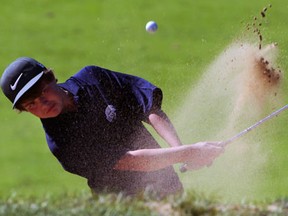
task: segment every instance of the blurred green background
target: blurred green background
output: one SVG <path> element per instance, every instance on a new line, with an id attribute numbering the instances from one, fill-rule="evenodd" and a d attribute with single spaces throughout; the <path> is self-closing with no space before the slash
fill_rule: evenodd
<path id="1" fill-rule="evenodd" d="M 54 70 L 60 82 L 72 75 L 84 66 L 93 64 L 114 70 L 140 76 L 161 87 L 164 92 L 164 102 L 163 107 L 170 116 L 172 121 L 176 119 L 175 112 L 181 105 L 183 98 L 200 77 L 205 69 L 223 49 L 246 30 L 246 24 L 252 21 L 254 16 L 258 16 L 263 8 L 271 4 L 265 22 L 262 27 L 263 43 L 278 42 L 280 50 L 279 64 L 284 71 L 287 67 L 288 47 L 286 20 L 288 4 L 285 0 L 270 1 L 262 0 L 219 0 L 215 1 L 209 0 L 180 0 L 176 1 L 130 0 L 123 1 L 111 0 L 100 1 L 88 0 L 59 0 L 55 1 L 41 0 L 2 0 L 0 10 L 0 74 L 9 63 L 18 57 L 23 56 L 33 57 Z M 11 105 L 1 92 L 0 97 L 0 117 L 1 121 L 0 130 L 0 197 L 6 197 L 14 192 L 26 196 L 42 196 L 48 194 L 54 195 L 88 190 L 85 179 L 65 172 L 50 152 L 46 144 L 44 134 L 39 120 L 26 113 L 19 114 L 11 109 Z M 257 191 L 252 193 L 254 199 L 282 197 L 288 194 L 287 164 L 288 160 L 286 156 L 288 137 L 286 129 L 287 114 L 280 115 L 277 122 L 271 123 L 270 133 L 265 135 L 265 143 L 270 142 L 262 147 L 272 152 L 271 160 L 258 186 Z M 193 182 L 194 175 L 201 175 L 201 172 L 180 174 L 187 190 L 194 189 L 203 190 L 213 178 L 204 183 L 200 188 L 194 187 Z M 145 24 L 150 20 L 154 20 L 158 23 L 159 29 L 155 34 L 150 34 L 145 31 Z M 191 141 L 185 140 L 185 144 L 196 141 L 191 133 Z M 205 115 L 213 118 L 212 112 Z M 231 195 L 236 192 L 231 187 Z M 210 125 L 206 125 L 208 131 Z"/>

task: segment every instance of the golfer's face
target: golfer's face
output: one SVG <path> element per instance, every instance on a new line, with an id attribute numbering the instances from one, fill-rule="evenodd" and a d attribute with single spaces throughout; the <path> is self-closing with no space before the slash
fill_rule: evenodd
<path id="1" fill-rule="evenodd" d="M 42 91 L 41 95 L 37 97 L 27 101 L 24 101 L 22 104 L 25 110 L 40 118 L 50 118 L 55 117 L 61 113 L 63 108 L 63 96 L 61 93 L 61 91 L 54 81 L 53 83 L 46 84 L 42 87 Z"/>

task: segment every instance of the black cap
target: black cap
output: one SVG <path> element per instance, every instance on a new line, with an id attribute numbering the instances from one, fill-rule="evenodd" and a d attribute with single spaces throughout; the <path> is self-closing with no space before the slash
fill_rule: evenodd
<path id="1" fill-rule="evenodd" d="M 23 95 L 26 92 L 42 77 L 43 73 L 46 69 L 46 67 L 34 59 L 27 57 L 21 57 L 12 62 L 5 70 L 2 75 L 0 83 L 2 90 L 5 95 L 13 104 L 13 109 L 17 102 Z"/>

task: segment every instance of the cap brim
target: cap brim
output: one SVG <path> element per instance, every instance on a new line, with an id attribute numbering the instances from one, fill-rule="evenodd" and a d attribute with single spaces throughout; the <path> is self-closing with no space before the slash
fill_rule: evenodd
<path id="1" fill-rule="evenodd" d="M 13 109 L 15 106 L 15 105 L 19 99 L 23 96 L 23 94 L 29 90 L 42 76 L 44 74 L 43 70 L 42 72 L 38 74 L 32 79 L 19 91 L 14 100 L 13 105 Z"/>

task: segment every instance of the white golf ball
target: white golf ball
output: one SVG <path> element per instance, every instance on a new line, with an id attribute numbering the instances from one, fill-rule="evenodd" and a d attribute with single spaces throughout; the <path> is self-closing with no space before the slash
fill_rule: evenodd
<path id="1" fill-rule="evenodd" d="M 154 21 L 150 21 L 146 24 L 146 28 L 145 26 L 147 32 L 152 33 L 156 32 L 158 28 L 158 26 L 156 22 Z"/>

